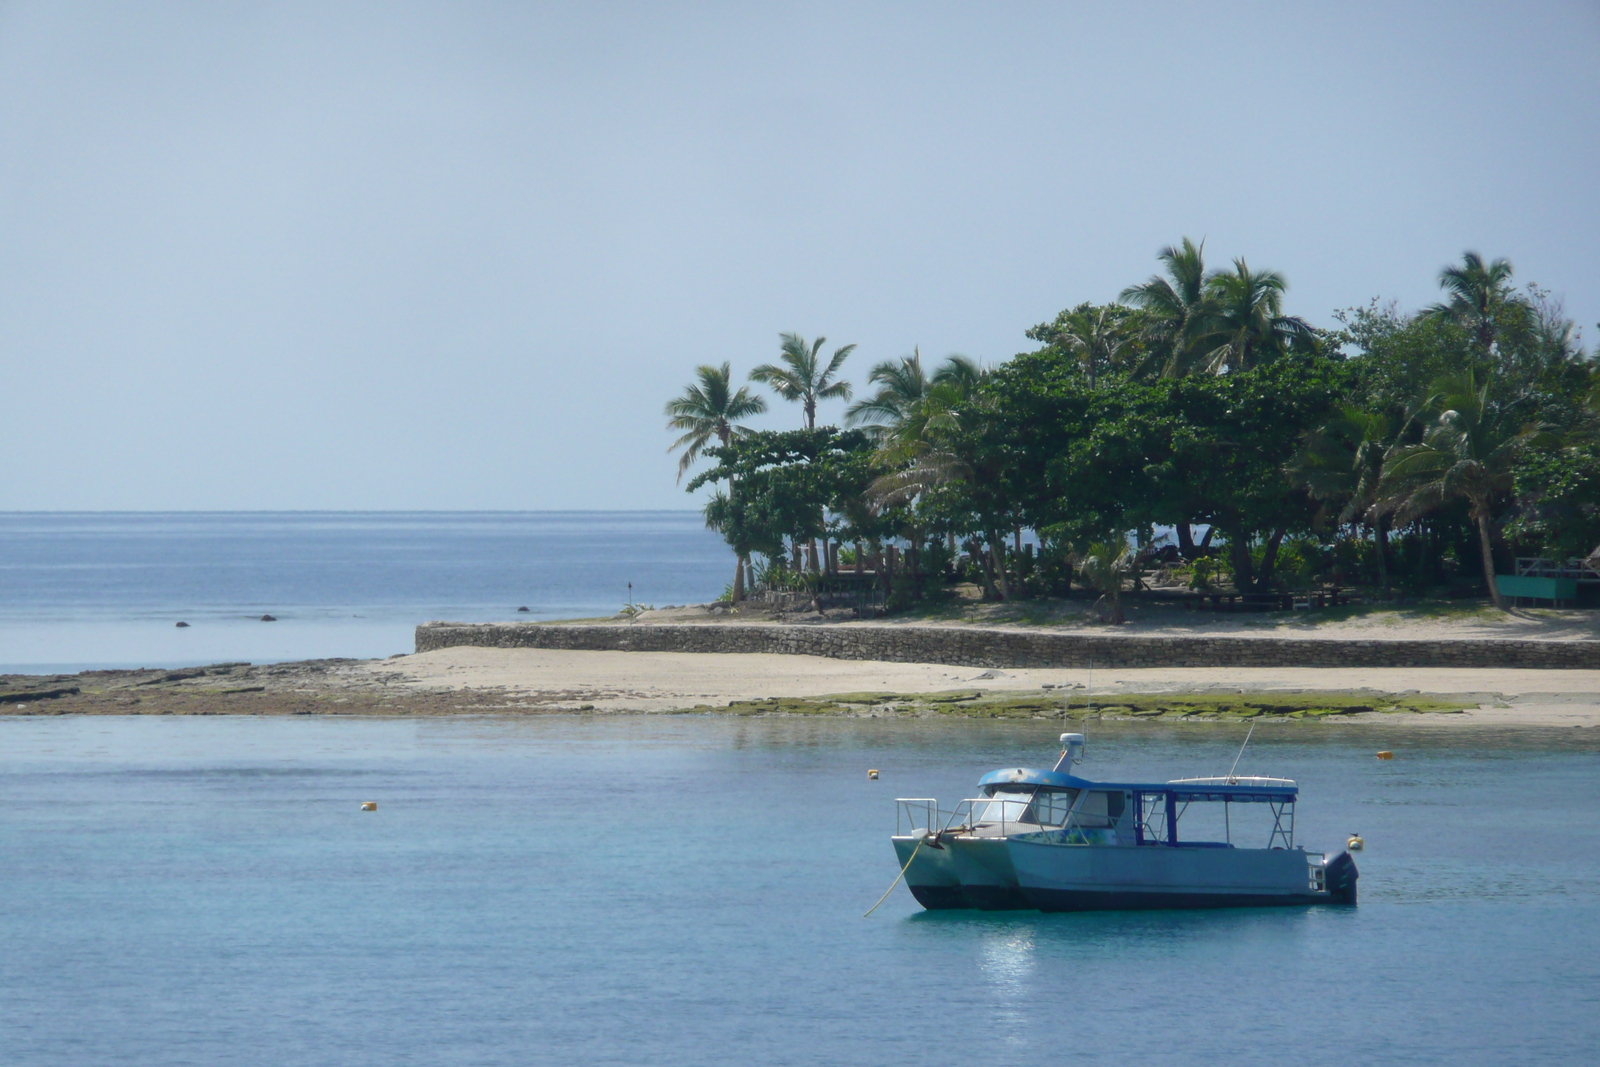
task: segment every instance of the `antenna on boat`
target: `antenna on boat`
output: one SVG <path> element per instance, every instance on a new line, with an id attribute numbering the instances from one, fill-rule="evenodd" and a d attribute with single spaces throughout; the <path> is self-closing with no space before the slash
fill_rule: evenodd
<path id="1" fill-rule="evenodd" d="M 1227 780 L 1231 784 L 1235 782 L 1234 773 L 1241 758 L 1253 734 L 1253 730 L 1255 723 L 1252 721 L 1245 740 L 1240 749 L 1227 776 Z"/>

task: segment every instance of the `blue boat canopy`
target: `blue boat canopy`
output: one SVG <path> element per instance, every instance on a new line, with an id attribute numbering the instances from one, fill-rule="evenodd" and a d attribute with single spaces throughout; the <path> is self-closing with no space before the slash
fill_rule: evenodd
<path id="1" fill-rule="evenodd" d="M 1172 794 L 1177 802 L 1277 802 L 1292 801 L 1297 797 L 1298 787 L 1294 780 L 1246 776 L 1229 776 L 1182 779 L 1159 783 L 1134 783 L 1096 782 L 1063 772 L 1025 768 L 1008 768 L 990 772 L 980 779 L 979 786 L 987 793 L 1008 788 L 1029 787 L 1035 788 L 1117 790 L 1146 794 Z"/>

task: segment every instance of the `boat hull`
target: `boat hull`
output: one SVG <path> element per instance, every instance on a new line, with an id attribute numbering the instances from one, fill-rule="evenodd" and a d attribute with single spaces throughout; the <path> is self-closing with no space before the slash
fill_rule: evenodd
<path id="1" fill-rule="evenodd" d="M 951 837 L 942 841 L 951 856 L 952 867 L 959 881 L 968 906 L 982 910 L 1006 910 L 1029 909 L 1035 907 L 1020 890 L 1005 838 Z"/>
<path id="2" fill-rule="evenodd" d="M 936 843 L 924 843 L 921 848 L 916 847 L 920 838 L 908 836 L 896 836 L 891 839 L 908 888 L 921 906 L 930 910 L 963 909 L 972 906 L 964 892 L 948 849 Z"/>
<path id="3" fill-rule="evenodd" d="M 1355 902 L 1355 866 L 1346 854 L 1328 866 L 1328 888 L 1314 888 L 1311 867 L 1303 850 L 1221 848 L 1198 846 L 1100 846 L 1039 843 L 1012 839 L 1008 845 L 1022 895 L 1041 912 L 1283 906 Z"/>

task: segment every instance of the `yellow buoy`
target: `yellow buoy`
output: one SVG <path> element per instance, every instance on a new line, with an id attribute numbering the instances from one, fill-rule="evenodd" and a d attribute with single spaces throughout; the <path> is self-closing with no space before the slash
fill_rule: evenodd
<path id="1" fill-rule="evenodd" d="M 361 804 L 361 811 L 376 811 L 378 806 L 376 802 L 365 802 Z"/>
<path id="2" fill-rule="evenodd" d="M 879 770 L 875 769 L 869 769 L 867 773 L 869 780 L 875 780 L 879 779 Z"/>
<path id="3" fill-rule="evenodd" d="M 1346 846 L 1348 851 L 1361 851 L 1364 847 L 1364 840 L 1358 835 L 1353 834 L 1349 838 Z"/>
<path id="4" fill-rule="evenodd" d="M 1393 760 L 1393 752 L 1388 750 L 1383 750 L 1376 753 L 1376 758 L 1383 760 Z"/>

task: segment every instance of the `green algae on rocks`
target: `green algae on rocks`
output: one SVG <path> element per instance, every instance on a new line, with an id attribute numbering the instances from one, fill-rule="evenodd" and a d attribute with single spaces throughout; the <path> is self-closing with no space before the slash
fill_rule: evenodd
<path id="1" fill-rule="evenodd" d="M 1117 694 L 1093 702 L 1081 695 L 1003 693 L 963 690 L 917 694 L 879 692 L 847 693 L 807 698 L 771 698 L 733 701 L 719 710 L 702 705 L 685 712 L 717 711 L 741 715 L 943 716 L 971 718 L 1238 721 L 1257 719 L 1288 720 L 1321 720 L 1371 713 L 1449 714 L 1478 706 L 1475 701 L 1409 694 L 1395 695 L 1372 692 Z"/>

